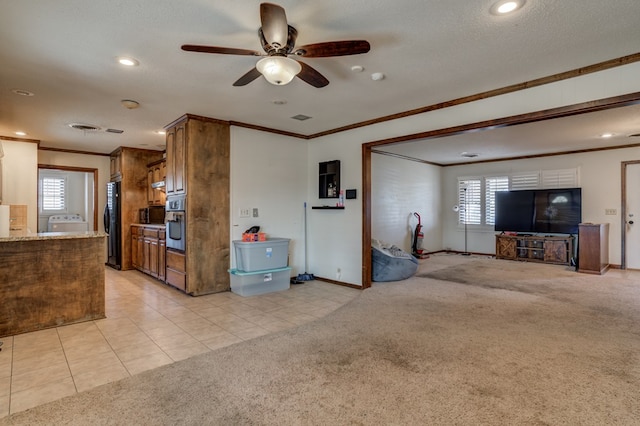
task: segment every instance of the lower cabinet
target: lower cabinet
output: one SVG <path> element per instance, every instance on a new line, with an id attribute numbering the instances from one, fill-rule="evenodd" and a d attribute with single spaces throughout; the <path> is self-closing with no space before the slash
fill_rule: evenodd
<path id="1" fill-rule="evenodd" d="M 496 258 L 501 259 L 541 262 L 548 263 L 569 265 L 574 258 L 574 236 L 541 236 L 519 235 L 505 235 L 501 234 L 496 236 Z"/>
<path id="2" fill-rule="evenodd" d="M 166 231 L 163 225 L 132 225 L 131 230 L 132 239 L 131 243 L 132 255 L 132 263 L 133 267 L 160 280 L 165 281 L 166 273 Z"/>
<path id="3" fill-rule="evenodd" d="M 186 259 L 185 254 L 170 250 L 166 250 L 166 282 L 171 285 L 183 291 L 186 291 Z"/>

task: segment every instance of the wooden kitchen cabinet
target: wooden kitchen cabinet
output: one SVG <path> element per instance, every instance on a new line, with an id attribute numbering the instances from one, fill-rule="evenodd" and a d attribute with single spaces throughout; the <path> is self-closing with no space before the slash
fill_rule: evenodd
<path id="1" fill-rule="evenodd" d="M 110 155 L 110 175 L 111 181 L 117 181 L 121 178 L 122 172 L 122 151 L 120 148 L 113 151 Z"/>
<path id="2" fill-rule="evenodd" d="M 165 281 L 166 271 L 166 231 L 164 225 L 132 225 L 131 230 L 132 259 L 135 268 L 162 281 Z"/>
<path id="3" fill-rule="evenodd" d="M 159 182 L 166 182 L 166 160 L 163 159 L 148 165 L 147 178 L 148 204 L 153 206 L 158 205 L 165 205 L 166 199 L 165 188 L 154 188 L 153 185 Z"/>
<path id="4" fill-rule="evenodd" d="M 119 181 L 121 190 L 120 238 L 121 270 L 126 270 L 134 268 L 132 262 L 131 225 L 139 223 L 139 209 L 148 206 L 148 183 L 147 165 L 163 159 L 163 152 L 125 147 L 120 147 L 110 154 L 112 167 L 111 171 L 116 173 L 112 174 L 111 181 Z"/>
<path id="5" fill-rule="evenodd" d="M 166 133 L 166 178 L 165 183 L 167 200 L 182 193 L 186 197 L 185 220 L 185 253 L 167 249 L 167 282 L 193 296 L 226 291 L 230 289 L 229 265 L 230 261 L 230 229 L 229 204 L 230 178 L 230 126 L 228 122 L 190 114 L 186 114 L 165 127 Z"/>
<path id="6" fill-rule="evenodd" d="M 187 140 L 186 127 L 187 123 L 184 121 L 173 125 L 166 130 L 166 150 L 167 154 L 166 173 L 166 177 L 165 186 L 167 195 L 174 195 L 186 193 L 185 171 L 186 163 L 186 146 Z"/>

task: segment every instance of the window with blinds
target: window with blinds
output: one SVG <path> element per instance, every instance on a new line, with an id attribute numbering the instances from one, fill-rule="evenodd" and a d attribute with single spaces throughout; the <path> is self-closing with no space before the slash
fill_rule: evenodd
<path id="1" fill-rule="evenodd" d="M 459 207 L 458 216 L 458 224 L 471 224 L 478 225 L 482 224 L 482 208 L 481 179 L 465 179 L 463 180 L 459 180 L 458 187 L 458 203 Z"/>
<path id="2" fill-rule="evenodd" d="M 495 197 L 495 193 L 499 191 L 505 191 L 509 190 L 509 179 L 506 175 L 501 177 L 491 177 L 485 178 L 485 218 L 484 223 L 488 225 L 495 225 L 495 214 L 496 208 Z"/>
<path id="3" fill-rule="evenodd" d="M 51 211 L 60 212 L 66 210 L 66 201 L 65 197 L 66 193 L 66 179 L 63 177 L 43 177 L 41 180 L 41 186 L 42 208 L 43 211 Z"/>
<path id="4" fill-rule="evenodd" d="M 565 188 L 572 188 L 578 186 L 578 171 L 577 167 L 572 169 L 546 170 L 542 170 L 541 176 L 542 189 Z"/>

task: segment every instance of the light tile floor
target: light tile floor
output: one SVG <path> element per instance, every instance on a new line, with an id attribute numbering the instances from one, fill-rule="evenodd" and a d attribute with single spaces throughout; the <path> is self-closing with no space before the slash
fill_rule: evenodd
<path id="1" fill-rule="evenodd" d="M 137 271 L 117 271 L 106 267 L 106 318 L 2 338 L 4 344 L 0 353 L 0 418 L 48 402 L 155 368 L 239 342 L 300 325 L 324 316 L 356 297 L 361 291 L 314 280 L 291 286 L 290 290 L 249 297 L 242 297 L 230 292 L 194 297 L 188 296 Z"/>

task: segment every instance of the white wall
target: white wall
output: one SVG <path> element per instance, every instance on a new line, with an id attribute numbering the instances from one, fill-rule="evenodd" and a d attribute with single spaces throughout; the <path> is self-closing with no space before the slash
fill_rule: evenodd
<path id="1" fill-rule="evenodd" d="M 539 158 L 443 168 L 443 210 L 457 203 L 457 176 L 468 176 L 508 173 L 518 171 L 552 170 L 579 167 L 582 192 L 582 222 L 603 223 L 610 223 L 609 250 L 609 259 L 612 264 L 621 265 L 621 163 L 625 161 L 640 160 L 640 148 L 627 148 L 618 150 L 603 151 Z M 451 248 L 455 250 L 462 250 L 464 246 L 464 229 L 457 226 L 456 215 L 443 214 L 443 248 Z M 468 232 L 468 251 L 495 254 L 495 234 L 492 230 L 479 232 L 469 227 Z M 617 215 L 605 215 L 605 209 L 617 209 Z"/>
<path id="2" fill-rule="evenodd" d="M 413 234 L 418 221 L 413 213 L 417 212 L 421 217 L 422 230 L 424 234 L 424 238 L 422 248 L 426 251 L 435 251 L 441 249 L 442 233 L 440 214 L 442 209 L 440 205 L 441 191 L 441 167 L 397 158 L 385 155 L 372 153 L 372 205 L 371 209 L 372 227 L 372 237 L 397 246 L 410 253 L 413 240 Z"/>
<path id="3" fill-rule="evenodd" d="M 634 63 L 611 69 L 516 92 L 387 122 L 380 123 L 311 140 L 309 146 L 308 194 L 311 201 L 317 203 L 317 162 L 338 159 L 342 160 L 343 175 L 348 172 L 352 180 L 345 180 L 345 188 L 357 187 L 360 195 L 362 182 L 361 175 L 361 144 L 368 142 L 498 118 L 533 112 L 631 93 L 640 92 L 640 63 Z M 351 200 L 344 212 L 324 211 L 314 215 L 309 237 L 313 247 L 310 263 L 315 274 L 327 278 L 335 278 L 337 269 L 341 270 L 341 281 L 361 285 L 361 273 L 362 203 L 359 195 L 359 200 Z M 451 200 L 444 199 L 442 206 L 452 207 Z M 443 214 L 443 220 L 452 216 Z M 470 241 L 469 250 L 475 250 Z M 616 262 L 613 253 L 610 261 Z"/>
<path id="4" fill-rule="evenodd" d="M 37 190 L 38 180 L 37 171 L 38 157 L 37 144 L 32 142 L 23 142 L 2 140 L 4 155 L 2 159 L 2 170 L 3 176 L 2 183 L 3 187 L 2 204 L 8 205 L 12 204 L 27 205 L 27 227 L 32 232 L 36 232 L 37 228 Z"/>
<path id="5" fill-rule="evenodd" d="M 268 237 L 291 238 L 289 245 L 291 276 L 304 272 L 304 215 L 303 204 L 306 199 L 307 177 L 307 142 L 300 139 L 231 126 L 231 192 L 230 197 L 231 213 L 231 240 L 240 240 L 243 232 L 251 226 L 258 225 Z M 258 208 L 259 217 L 239 218 L 239 211 L 246 208 L 251 210 Z M 235 267 L 235 254 L 232 246 L 231 266 Z"/>

